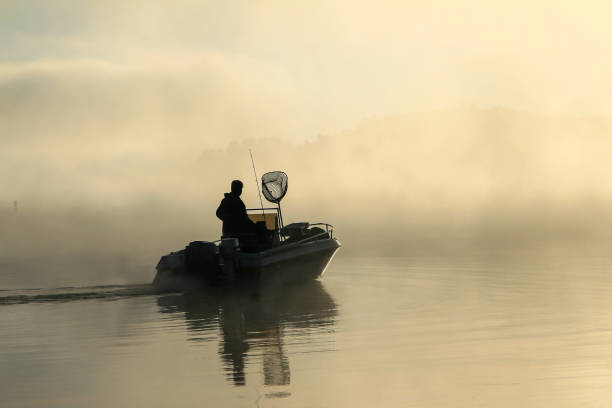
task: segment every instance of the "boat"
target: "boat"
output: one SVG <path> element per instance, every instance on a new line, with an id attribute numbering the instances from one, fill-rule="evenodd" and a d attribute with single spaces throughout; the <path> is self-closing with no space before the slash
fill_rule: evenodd
<path id="1" fill-rule="evenodd" d="M 226 235 L 215 241 L 192 241 L 183 249 L 162 256 L 156 267 L 157 272 L 152 284 L 158 289 L 182 291 L 212 286 L 241 286 L 274 281 L 284 283 L 313 280 L 321 277 L 341 245 L 334 235 L 334 228 L 331 224 L 320 222 L 315 223 L 301 222 L 284 225 L 280 203 L 288 189 L 288 177 L 283 171 L 266 172 L 262 177 L 262 192 L 266 200 L 277 205 L 277 207 L 247 209 L 247 214 L 257 227 L 257 233 L 245 233 Z"/>

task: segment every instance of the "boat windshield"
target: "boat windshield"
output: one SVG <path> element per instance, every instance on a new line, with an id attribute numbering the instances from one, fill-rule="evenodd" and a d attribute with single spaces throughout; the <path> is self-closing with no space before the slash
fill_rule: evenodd
<path id="1" fill-rule="evenodd" d="M 278 208 L 265 208 L 262 215 L 262 208 L 256 208 L 254 209 L 247 209 L 247 214 L 250 220 L 256 223 L 257 222 L 265 221 L 266 227 L 269 230 L 278 230 L 279 226 Z"/>

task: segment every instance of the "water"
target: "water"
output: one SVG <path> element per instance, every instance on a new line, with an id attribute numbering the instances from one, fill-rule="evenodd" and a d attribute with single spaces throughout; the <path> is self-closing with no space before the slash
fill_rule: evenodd
<path id="1" fill-rule="evenodd" d="M 233 406 L 342 407 L 369 406 L 462 407 L 591 407 L 608 406 L 612 393 L 612 258 L 602 255 L 507 253 L 395 258 L 351 257 L 340 252 L 322 280 L 299 286 L 229 293 L 213 292 L 189 294 L 157 293 L 148 284 L 45 289 L 14 289 L 0 291 L 0 404 L 4 407 L 152 407 Z"/>

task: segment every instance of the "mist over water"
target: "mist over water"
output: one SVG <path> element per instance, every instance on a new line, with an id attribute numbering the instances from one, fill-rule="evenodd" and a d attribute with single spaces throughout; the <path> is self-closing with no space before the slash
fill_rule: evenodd
<path id="1" fill-rule="evenodd" d="M 110 151 L 75 151 L 64 157 L 40 148 L 37 159 L 26 163 L 4 151 L 2 166 L 8 188 L 2 191 L 3 202 L 0 258 L 32 286 L 40 274 L 53 275 L 42 271 L 81 265 L 64 275 L 91 276 L 94 281 L 79 280 L 80 284 L 141 283 L 163 253 L 184 247 L 190 240 L 218 240 L 221 225 L 213 213 L 232 179 L 242 179 L 246 185 L 243 198 L 249 208 L 260 206 L 248 150 L 253 149 L 259 173 L 281 169 L 289 175 L 289 191 L 283 205 L 286 221 L 328 222 L 334 224 L 347 252 L 392 253 L 399 250 L 416 253 L 481 248 L 528 247 L 532 245 L 598 245 L 609 240 L 612 191 L 603 181 L 611 170 L 606 155 L 612 144 L 608 119 L 544 116 L 508 110 L 452 109 L 365 120 L 351 129 L 301 142 L 269 138 L 230 143 L 221 148 L 210 149 L 205 141 L 181 140 L 183 156 L 165 155 L 160 145 L 156 155 L 143 155 L 136 146 L 127 151 L 113 140 L 105 140 Z M 97 265 L 113 270 L 106 282 L 95 277 Z M 37 145 L 27 140 L 19 149 Z M 11 277 L 11 286 L 20 284 Z M 10 168 L 21 167 L 16 174 Z"/>
<path id="2" fill-rule="evenodd" d="M 100 284 L 140 281 L 162 253 L 183 247 L 189 240 L 216 240 L 221 227 L 212 214 L 233 178 L 244 180 L 246 205 L 256 207 L 259 202 L 247 152 L 253 150 L 258 171 L 285 170 L 290 177 L 289 194 L 283 203 L 288 221 L 325 221 L 336 225 L 348 251 L 446 251 L 451 248 L 541 244 L 552 241 L 588 242 L 608 238 L 612 192 L 605 182 L 612 171 L 606 155 L 612 145 L 609 38 L 606 5 L 492 4 L 475 1 L 470 7 L 445 1 L 418 5 L 383 1 L 376 8 L 364 1 L 311 2 L 298 8 L 279 3 L 218 5 L 188 1 L 128 4 L 63 0 L 55 8 L 29 1 L 0 5 L 0 144 L 0 260 L 30 283 L 41 268 L 21 265 L 32 259 L 55 270 L 62 261 L 51 257 L 85 258 L 95 263 L 124 258 L 122 275 Z M 73 271 L 75 279 L 86 274 L 80 266 Z"/>

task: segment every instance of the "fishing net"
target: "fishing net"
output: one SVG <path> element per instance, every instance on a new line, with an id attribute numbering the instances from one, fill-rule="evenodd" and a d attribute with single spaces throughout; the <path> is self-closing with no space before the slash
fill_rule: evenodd
<path id="1" fill-rule="evenodd" d="M 285 172 L 279 171 L 265 173 L 262 177 L 262 191 L 267 201 L 274 203 L 279 203 L 285 195 L 287 191 L 288 185 L 288 177 Z"/>

